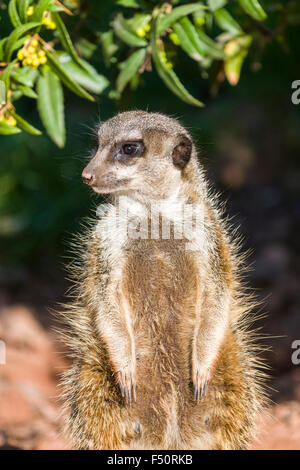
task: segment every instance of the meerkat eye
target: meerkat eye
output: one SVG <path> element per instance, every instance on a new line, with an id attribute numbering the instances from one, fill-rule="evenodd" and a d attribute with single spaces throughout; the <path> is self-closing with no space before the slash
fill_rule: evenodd
<path id="1" fill-rule="evenodd" d="M 127 143 L 129 144 L 124 144 L 122 147 L 122 152 L 126 155 L 134 155 L 137 151 L 139 146 L 133 143 Z"/>
<path id="2" fill-rule="evenodd" d="M 139 156 L 144 152 L 144 146 L 142 141 L 139 141 L 135 142 L 126 142 L 121 144 L 118 148 L 116 153 L 115 154 L 114 159 L 117 160 L 122 161 L 124 162 L 129 161 L 130 157 Z"/>

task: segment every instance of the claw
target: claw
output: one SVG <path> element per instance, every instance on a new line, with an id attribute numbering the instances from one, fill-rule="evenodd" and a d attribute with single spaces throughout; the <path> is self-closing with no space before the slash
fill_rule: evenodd
<path id="1" fill-rule="evenodd" d="M 119 384 L 121 391 L 122 397 L 124 397 L 124 388 L 121 381 L 119 379 Z M 120 373 L 119 374 L 120 376 Z"/>
<path id="2" fill-rule="evenodd" d="M 132 400 L 136 402 L 136 386 L 134 378 L 134 374 L 132 372 L 122 371 L 118 371 L 118 380 L 122 396 L 123 397 L 124 397 L 127 404 L 131 404 Z"/>
<path id="3" fill-rule="evenodd" d="M 209 369 L 204 376 L 200 374 L 198 370 L 193 377 L 194 396 L 194 400 L 198 402 L 202 400 L 205 395 L 208 386 L 209 380 Z"/>
<path id="4" fill-rule="evenodd" d="M 134 381 L 133 386 L 133 400 L 136 401 L 136 385 Z"/>
<path id="5" fill-rule="evenodd" d="M 194 400 L 197 400 L 197 386 L 195 382 L 194 385 Z"/>
<path id="6" fill-rule="evenodd" d="M 129 394 L 128 389 L 126 386 L 125 389 L 126 400 L 127 404 L 129 400 Z"/>

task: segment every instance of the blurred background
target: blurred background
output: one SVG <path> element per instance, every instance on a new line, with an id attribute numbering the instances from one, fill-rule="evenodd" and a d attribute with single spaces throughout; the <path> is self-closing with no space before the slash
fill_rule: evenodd
<path id="1" fill-rule="evenodd" d="M 63 267 L 68 257 L 69 244 L 73 234 L 79 232 L 82 219 L 93 214 L 100 199 L 82 184 L 80 175 L 94 145 L 94 128 L 97 123 L 112 116 L 119 110 L 140 109 L 163 112 L 178 118 L 191 131 L 199 150 L 199 158 L 205 167 L 212 187 L 221 193 L 221 199 L 226 201 L 226 211 L 243 237 L 245 250 L 251 249 L 247 280 L 261 301 L 260 311 L 267 315 L 258 325 L 265 336 L 264 344 L 272 349 L 264 355 L 271 367 L 270 395 L 274 403 L 269 410 L 271 416 L 263 416 L 258 439 L 253 448 L 300 449 L 300 366 L 292 363 L 292 342 L 300 338 L 300 107 L 291 102 L 293 80 L 300 79 L 300 55 L 299 28 L 293 27 L 288 32 L 288 48 L 280 47 L 276 42 L 264 49 L 261 65 L 253 68 L 251 59 L 246 61 L 239 83 L 234 88 L 224 82 L 216 94 L 209 81 L 196 77 L 189 61 L 185 67 L 185 85 L 205 101 L 206 107 L 201 109 L 184 104 L 163 85 L 155 72 L 143 74 L 143 85 L 133 92 L 127 91 L 117 104 L 105 94 L 93 104 L 65 91 L 67 143 L 61 150 L 45 135 L 35 137 L 25 133 L 14 136 L 1 136 L 0 157 L 0 308 L 0 338 L 6 342 L 6 365 L 0 365 L 0 448 L 40 449 L 69 448 L 66 438 L 60 432 L 59 402 L 57 384 L 59 375 L 67 365 L 63 350 L 52 330 L 53 322 L 49 311 L 65 300 L 65 294 L 69 286 Z M 36 127 L 41 127 L 33 100 L 25 98 L 19 108 Z"/>

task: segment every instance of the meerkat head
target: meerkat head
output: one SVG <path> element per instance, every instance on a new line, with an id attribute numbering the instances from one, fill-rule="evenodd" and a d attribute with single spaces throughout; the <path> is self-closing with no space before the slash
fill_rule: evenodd
<path id="1" fill-rule="evenodd" d="M 148 198 L 161 198 L 168 197 L 176 192 L 184 180 L 194 148 L 192 140 L 189 134 L 176 120 L 158 113 L 150 113 L 142 111 L 129 111 L 117 115 L 111 119 L 99 125 L 98 130 L 98 148 L 94 156 L 83 171 L 82 176 L 84 182 L 93 188 L 95 192 L 103 194 L 113 193 L 126 194 L 135 193 Z"/>

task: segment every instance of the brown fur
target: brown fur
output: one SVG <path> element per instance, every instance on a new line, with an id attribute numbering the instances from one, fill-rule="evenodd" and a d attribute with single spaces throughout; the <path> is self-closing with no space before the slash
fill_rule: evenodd
<path id="1" fill-rule="evenodd" d="M 203 173 L 197 162 L 195 148 L 187 131 L 176 121 L 162 115 L 140 112 L 122 113 L 99 127 L 99 150 L 87 168 L 87 173 L 94 172 L 94 189 L 99 192 L 130 193 L 146 204 L 150 200 L 170 197 L 178 188 L 185 201 L 202 204 L 204 214 L 205 252 L 185 250 L 185 240 L 126 239 L 111 255 L 111 247 L 117 240 L 102 238 L 100 227 L 88 230 L 78 243 L 76 250 L 81 250 L 82 262 L 81 267 L 69 266 L 76 285 L 74 296 L 63 315 L 67 324 L 65 340 L 73 352 L 74 363 L 64 378 L 66 407 L 68 414 L 68 430 L 76 447 L 82 449 L 233 449 L 244 448 L 253 437 L 255 421 L 264 404 L 263 375 L 256 355 L 255 336 L 247 330 L 248 318 L 252 303 L 240 281 L 241 261 L 235 242 L 231 241 L 216 206 L 215 199 L 209 195 Z M 123 167 L 113 161 L 111 145 L 123 134 L 135 131 L 140 129 L 145 147 L 144 155 L 132 159 L 125 183 Z M 124 372 L 130 392 L 132 384 L 136 382 L 136 400 L 128 403 L 121 393 L 118 372 Z M 204 378 L 211 377 L 203 400 L 194 400 L 193 387 L 197 373 L 203 383 Z"/>

